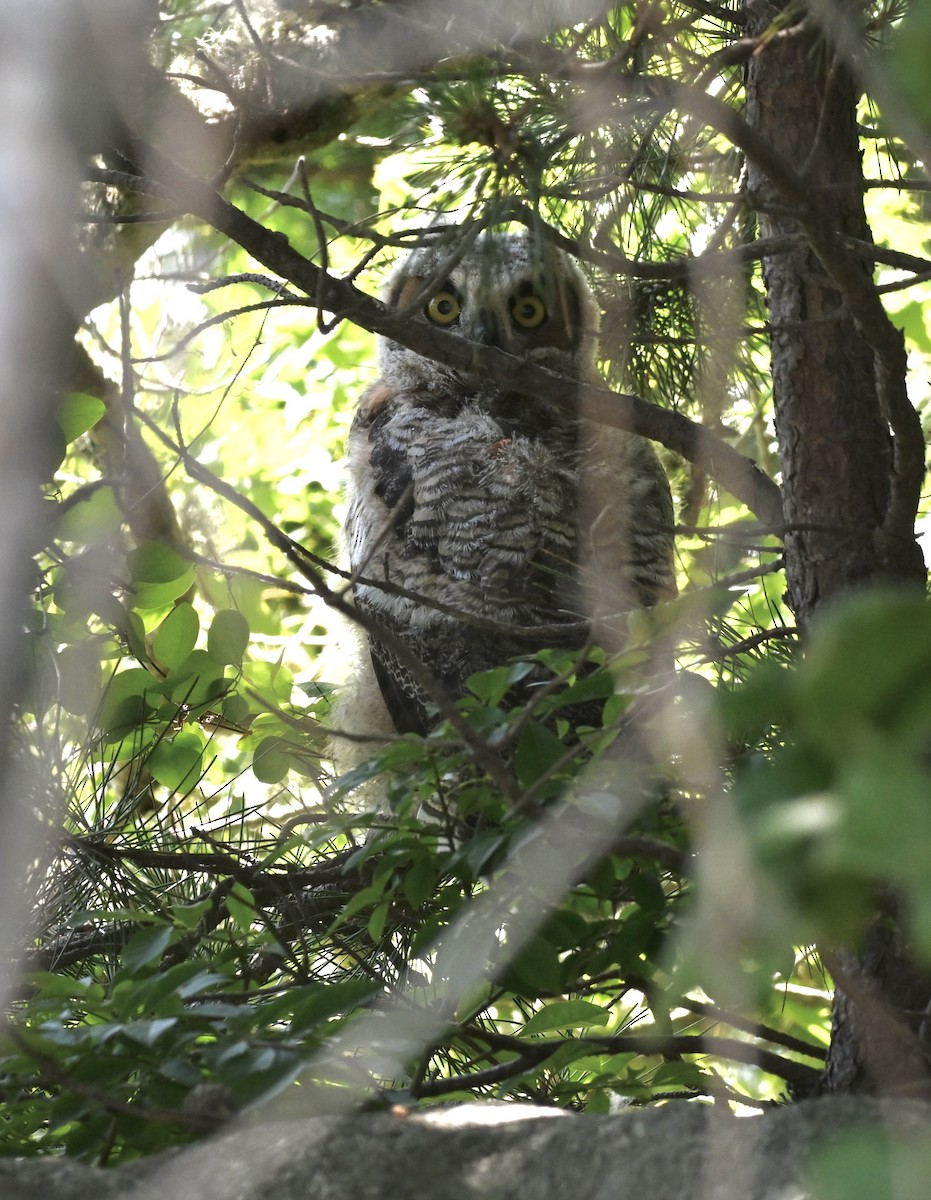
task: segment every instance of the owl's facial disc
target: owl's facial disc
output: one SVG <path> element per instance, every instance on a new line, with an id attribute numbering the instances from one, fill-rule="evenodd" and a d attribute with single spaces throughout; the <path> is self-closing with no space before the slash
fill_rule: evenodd
<path id="1" fill-rule="evenodd" d="M 416 248 L 398 265 L 383 296 L 391 309 L 422 320 L 462 338 L 527 358 L 562 373 L 580 377 L 593 372 L 598 323 L 597 305 L 584 277 L 572 258 L 534 242 L 525 234 L 484 233 L 457 252 L 451 240 Z M 418 355 L 386 337 L 380 350 L 396 377 L 410 387 L 415 380 L 424 385 L 483 387 L 480 377 Z"/>

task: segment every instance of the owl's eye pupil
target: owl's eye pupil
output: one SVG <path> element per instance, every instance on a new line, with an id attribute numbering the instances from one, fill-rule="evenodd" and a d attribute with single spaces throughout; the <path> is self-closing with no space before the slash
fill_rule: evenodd
<path id="1" fill-rule="evenodd" d="M 545 305 L 539 297 L 531 295 L 516 298 L 511 305 L 511 314 L 515 323 L 525 329 L 531 329 L 539 327 L 546 319 L 548 314 Z"/>
<path id="2" fill-rule="evenodd" d="M 425 307 L 425 315 L 433 322 L 442 325 L 450 325 L 454 323 L 461 313 L 461 306 L 459 301 L 453 293 L 447 291 L 443 291 L 434 296 Z"/>

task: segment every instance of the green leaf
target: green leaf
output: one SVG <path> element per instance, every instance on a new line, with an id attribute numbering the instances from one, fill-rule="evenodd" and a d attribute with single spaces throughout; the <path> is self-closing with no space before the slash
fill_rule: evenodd
<path id="1" fill-rule="evenodd" d="M 584 1101 L 584 1112 L 588 1115 L 608 1115 L 611 1111 L 611 1101 L 608 1092 L 604 1090 L 597 1090 L 588 1094 Z"/>
<path id="2" fill-rule="evenodd" d="M 920 881 L 916 880 L 907 889 L 910 937 L 925 964 L 931 963 L 931 888 L 926 877 Z"/>
<path id="3" fill-rule="evenodd" d="M 140 723 L 155 710 L 156 703 L 160 698 L 157 691 L 157 684 L 150 673 L 140 666 L 119 672 L 109 680 L 96 721 L 98 727 L 108 734 L 122 734 L 129 728 Z"/>
<path id="4" fill-rule="evenodd" d="M 355 978 L 347 978 L 330 983 L 313 985 L 305 991 L 300 1001 L 294 1008 L 292 1026 L 295 1032 L 305 1031 L 337 1015 L 353 1011 L 374 994 L 377 986 L 370 980 Z"/>
<path id="5" fill-rule="evenodd" d="M 559 956 L 559 949 L 546 939 L 538 935 L 533 937 L 514 959 L 507 970 L 508 987 L 529 996 L 561 992 L 563 985 L 565 972 Z"/>
<path id="6" fill-rule="evenodd" d="M 367 929 L 368 935 L 373 943 L 379 943 L 385 928 L 390 910 L 390 905 L 389 901 L 385 900 L 374 909 L 367 923 Z"/>
<path id="7" fill-rule="evenodd" d="M 119 529 L 122 522 L 122 515 L 112 489 L 108 487 L 98 487 L 69 508 L 58 521 L 57 534 L 64 541 L 90 546 L 105 542 Z"/>
<path id="8" fill-rule="evenodd" d="M 173 791 L 189 791 L 197 784 L 203 771 L 203 759 L 204 741 L 203 736 L 198 730 L 187 728 L 170 740 L 164 738 L 154 746 L 147 762 L 148 768 L 157 782 Z"/>
<path id="9" fill-rule="evenodd" d="M 190 603 L 184 602 L 175 606 L 161 623 L 155 633 L 152 642 L 153 653 L 162 665 L 169 670 L 177 669 L 183 664 L 193 650 L 197 640 L 200 624 L 197 612 Z"/>
<path id="10" fill-rule="evenodd" d="M 195 928 L 202 919 L 212 907 L 212 900 L 208 898 L 188 904 L 181 904 L 173 906 L 170 911 L 173 921 L 178 925 L 188 930 Z"/>
<path id="11" fill-rule="evenodd" d="M 837 838 L 825 838 L 823 856 L 830 856 L 830 866 L 871 875 L 877 880 L 890 879 L 926 881 L 928 874 L 931 839 L 931 810 L 927 801 L 931 790 L 931 774 L 922 766 L 897 753 L 895 747 L 878 743 L 864 748 L 865 752 L 849 760 L 838 781 L 838 798 L 843 825 Z"/>
<path id="12" fill-rule="evenodd" d="M 605 729 L 609 728 L 625 714 L 631 703 L 630 696 L 620 693 L 615 693 L 606 699 L 602 715 L 602 724 Z"/>
<path id="13" fill-rule="evenodd" d="M 593 1072 L 604 1060 L 598 1052 L 599 1048 L 586 1041 L 582 1036 L 578 1038 L 567 1038 L 545 1061 L 542 1067 L 546 1072 L 555 1074 L 563 1071 L 571 1065 L 585 1062 L 586 1073 Z"/>
<path id="14" fill-rule="evenodd" d="M 737 742 L 751 742 L 760 739 L 771 726 L 789 721 L 792 710 L 796 674 L 779 664 L 767 662 L 752 667 L 743 685 L 732 689 L 718 688 L 708 695 L 708 681 L 701 680 L 696 684 L 692 675 L 686 675 L 688 688 L 685 699 L 695 714 L 694 719 L 702 720 L 700 714 L 707 711 L 713 694 L 713 702 L 722 719 L 725 731 Z"/>
<path id="15" fill-rule="evenodd" d="M 485 1010 L 497 992 L 497 985 L 488 979 L 478 979 L 461 991 L 458 997 L 454 1017 L 457 1022 L 468 1022 L 477 1014 Z"/>
<path id="16" fill-rule="evenodd" d="M 604 668 L 581 677 L 569 686 L 540 704 L 538 712 L 542 714 L 560 710 L 573 705 L 598 700 L 606 700 L 614 695 L 614 682 L 610 672 Z"/>
<path id="17" fill-rule="evenodd" d="M 208 632 L 207 653 L 217 662 L 224 665 L 239 665 L 248 646 L 250 635 L 249 623 L 239 611 L 232 609 L 227 609 L 216 613 Z"/>
<path id="18" fill-rule="evenodd" d="M 287 744 L 277 737 L 271 736 L 262 739 L 256 748 L 253 757 L 252 768 L 257 779 L 263 783 L 272 784 L 278 783 L 286 777 L 291 765 L 290 757 L 286 749 Z"/>
<path id="19" fill-rule="evenodd" d="M 664 1062 L 656 1068 L 651 1082 L 660 1089 L 674 1087 L 703 1089 L 707 1084 L 709 1075 L 696 1063 L 682 1060 Z"/>
<path id="20" fill-rule="evenodd" d="M 175 934 L 174 929 L 169 925 L 159 925 L 145 928 L 136 932 L 123 949 L 121 957 L 124 967 L 132 974 L 159 959 L 164 951 L 172 941 Z"/>
<path id="21" fill-rule="evenodd" d="M 294 685 L 293 674 L 280 664 L 263 661 L 249 661 L 243 664 L 243 672 L 244 686 L 258 694 L 256 697 L 273 708 L 290 703 Z"/>
<path id="22" fill-rule="evenodd" d="M 616 892 L 619 876 L 619 860 L 613 855 L 608 855 L 594 863 L 587 876 L 587 883 L 597 897 L 608 898 Z M 625 874 L 629 872 L 629 864 L 625 864 Z"/>
<path id="23" fill-rule="evenodd" d="M 470 691 L 487 706 L 498 707 L 512 687 L 532 673 L 535 669 L 533 663 L 521 660 L 508 666 L 479 672 L 469 677 L 467 684 Z"/>
<path id="24" fill-rule="evenodd" d="M 164 682 L 163 689 L 174 703 L 187 705 L 193 708 L 201 708 L 219 700 L 229 685 L 224 678 L 224 669 L 203 650 L 192 650 L 177 670 L 171 673 Z"/>
<path id="25" fill-rule="evenodd" d="M 115 905 L 106 907 L 92 908 L 84 908 L 76 910 L 69 915 L 66 923 L 69 928 L 76 928 L 87 923 L 99 921 L 124 922 L 130 922 L 147 925 L 164 924 L 164 919 L 159 915 L 134 908 Z"/>
<path id="26" fill-rule="evenodd" d="M 885 57 L 885 67 L 892 79 L 894 85 L 911 109 L 910 115 L 926 127 L 931 126 L 931 98 L 927 85 L 927 74 L 928 64 L 931 59 L 931 6 L 920 2 L 908 6 L 905 17 L 894 33 Z"/>
<path id="27" fill-rule="evenodd" d="M 457 854 L 466 864 L 471 878 L 477 878 L 494 864 L 509 847 L 510 841 L 506 833 L 491 830 L 472 836 Z"/>
<path id="28" fill-rule="evenodd" d="M 381 886 L 368 886 L 355 893 L 340 912 L 330 927 L 331 931 L 335 929 L 361 910 L 382 901 L 385 889 Z"/>
<path id="29" fill-rule="evenodd" d="M 931 1173 L 931 1147 L 926 1137 L 908 1138 L 904 1133 L 899 1137 L 892 1136 L 883 1128 L 861 1128 L 855 1131 L 847 1131 L 818 1143 L 811 1154 L 807 1172 L 811 1182 L 810 1195 L 818 1200 L 849 1200 L 853 1197 L 867 1197 L 871 1200 L 924 1200 L 928 1193 L 928 1180 Z"/>
<path id="30" fill-rule="evenodd" d="M 221 706 L 221 712 L 224 719 L 235 725 L 244 725 L 249 717 L 251 709 L 247 698 L 237 693 L 224 695 Z"/>
<path id="31" fill-rule="evenodd" d="M 45 971 L 33 971 L 24 974 L 22 978 L 24 983 L 31 987 L 36 989 L 38 995 L 45 999 L 65 999 L 84 1000 L 92 986 L 90 979 L 78 979 Z"/>
<path id="32" fill-rule="evenodd" d="M 167 971 L 163 968 L 141 982 L 137 979 L 129 979 L 122 981 L 131 985 L 126 1004 L 126 1011 L 134 1013 L 144 1010 L 154 1015 L 171 1015 L 183 1011 L 185 998 L 218 982 L 228 983 L 228 978 L 213 971 L 205 970 L 201 962 L 189 959 L 172 965 Z"/>
<path id="33" fill-rule="evenodd" d="M 141 611 L 152 610 L 167 607 L 191 588 L 195 579 L 194 567 L 168 546 L 159 542 L 145 542 L 126 557 L 133 591 L 132 607 Z"/>
<path id="34" fill-rule="evenodd" d="M 240 882 L 236 881 L 224 902 L 228 912 L 240 930 L 247 933 L 252 928 L 256 921 L 257 907 L 253 893 Z"/>
<path id="35" fill-rule="evenodd" d="M 166 1018 L 140 1019 L 126 1023 L 122 1028 L 123 1034 L 127 1037 L 143 1046 L 150 1047 L 164 1034 L 176 1026 L 178 1022 L 176 1016 Z"/>
<path id="36" fill-rule="evenodd" d="M 124 610 L 124 619 L 120 627 L 125 637 L 132 655 L 142 664 L 149 663 L 149 658 L 146 643 L 146 634 L 145 625 L 139 614 L 132 610 Z"/>
<path id="37" fill-rule="evenodd" d="M 877 590 L 861 593 L 830 609 L 825 618 L 813 626 L 807 657 L 797 676 L 798 722 L 807 739 L 820 743 L 830 755 L 843 757 L 847 748 L 857 744 L 868 726 L 878 726 L 890 732 L 896 729 L 916 690 L 920 691 L 931 673 L 931 607 L 922 594 Z"/>
<path id="38" fill-rule="evenodd" d="M 557 764 L 566 754 L 566 748 L 553 732 L 535 721 L 530 721 L 524 730 L 514 756 L 514 765 L 520 784 L 524 787 L 529 787 L 542 775 Z"/>
<path id="39" fill-rule="evenodd" d="M 96 424 L 106 413 L 107 409 L 105 403 L 97 397 L 82 392 L 74 392 L 62 396 L 56 416 L 57 421 L 63 433 L 66 444 L 70 443 Z"/>
<path id="40" fill-rule="evenodd" d="M 535 1034 L 560 1029 L 599 1027 L 606 1026 L 610 1020 L 610 1013 L 594 1003 L 583 1000 L 567 1000 L 550 1003 L 534 1013 L 523 1028 L 522 1032 L 526 1034 Z"/>
<path id="41" fill-rule="evenodd" d="M 437 880 L 437 875 L 434 861 L 431 856 L 422 853 L 412 864 L 404 876 L 402 887 L 404 895 L 413 908 L 419 908 L 434 892 Z"/>
<path id="42" fill-rule="evenodd" d="M 58 698 L 65 710 L 75 715 L 89 718 L 93 716 L 102 696 L 101 664 L 100 647 L 92 642 L 63 647 L 56 656 L 58 679 Z"/>

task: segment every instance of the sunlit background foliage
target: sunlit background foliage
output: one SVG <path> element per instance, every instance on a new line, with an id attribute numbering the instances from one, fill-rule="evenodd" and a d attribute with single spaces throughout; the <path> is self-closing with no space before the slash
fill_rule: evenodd
<path id="1" fill-rule="evenodd" d="M 483 677 L 462 710 L 490 745 L 507 747 L 521 799 L 501 795 L 450 729 L 370 748 L 349 778 L 335 778 L 325 728 L 350 641 L 310 578 L 341 592 L 342 457 L 355 399 L 375 377 L 374 338 L 265 277 L 245 253 L 190 217 L 171 221 L 79 333 L 88 381 L 62 402 L 62 458 L 48 493 L 56 532 L 38 565 L 30 630 L 37 681 L 15 735 L 45 766 L 46 794 L 28 797 L 49 833 L 22 988 L 0 1046 L 4 1152 L 66 1151 L 109 1163 L 149 1152 L 207 1130 L 229 1113 L 312 1084 L 368 1101 L 498 1096 L 606 1113 L 624 1103 L 707 1096 L 756 1107 L 809 1083 L 828 1039 L 829 982 L 810 945 L 856 936 L 875 882 L 896 862 L 924 948 L 931 951 L 931 902 L 915 837 L 871 816 L 876 788 L 924 829 L 926 690 L 912 688 L 931 658 L 924 611 L 902 600 L 891 645 L 883 601 L 837 617 L 798 670 L 793 616 L 783 607 L 778 538 L 708 476 L 661 450 L 677 498 L 680 599 L 633 628 L 634 645 L 674 634 L 679 655 L 678 699 L 629 829 L 615 834 L 518 943 L 501 928 L 496 962 L 478 964 L 470 992 L 448 998 L 456 942 L 434 943 L 496 879 L 517 869 L 545 810 L 567 794 L 590 806 L 600 761 L 609 783 L 615 725 L 640 683 L 635 653 L 567 683 L 605 701 L 602 727 L 574 740 L 563 721 L 506 711 L 510 666 Z M 323 145 L 265 149 L 227 187 L 231 200 L 304 253 L 373 293 L 398 254 L 435 222 L 529 222 L 580 254 L 604 309 L 601 368 L 610 384 L 696 418 L 778 478 L 757 236 L 734 148 L 686 112 L 643 104 L 643 94 L 579 88 L 560 56 L 681 81 L 740 105 L 743 66 L 715 56 L 736 37 L 732 9 L 670 3 L 645 9 L 624 5 L 518 46 L 490 45 L 384 82 Z M 262 63 L 244 34 L 242 5 L 163 2 L 150 54 L 198 104 L 223 112 L 248 94 Z M 927 215 L 904 149 L 865 100 L 862 115 L 869 215 L 878 245 L 919 259 L 927 252 Z M 374 1004 L 400 996 L 412 1007 L 447 1013 L 433 1041 L 387 1071 L 377 1061 L 315 1058 Z M 305 63 L 315 52 L 312 27 L 352 22 L 353 5 L 248 6 L 255 30 Z M 914 265 L 880 266 L 889 308 L 909 339 L 915 403 L 927 405 L 927 286 L 895 287 Z M 122 198 L 88 183 L 86 217 L 99 221 L 108 202 L 119 230 Z M 227 96 L 196 81 L 228 81 Z"/>

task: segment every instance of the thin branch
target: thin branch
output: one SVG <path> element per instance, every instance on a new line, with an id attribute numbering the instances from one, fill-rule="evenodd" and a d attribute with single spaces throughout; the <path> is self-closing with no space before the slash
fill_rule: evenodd
<path id="1" fill-rule="evenodd" d="M 714 1004 L 683 998 L 676 1001 L 675 1006 L 687 1009 L 695 1014 L 742 1031 L 754 1036 L 782 1046 L 792 1051 L 817 1060 L 825 1060 L 828 1052 L 824 1047 L 807 1042 L 769 1026 L 748 1020 L 738 1015 L 719 1008 Z"/>
<path id="2" fill-rule="evenodd" d="M 670 844 L 659 839 L 636 835 L 622 835 L 612 841 L 608 849 L 611 853 L 623 858 L 645 858 L 657 861 L 667 870 L 679 874 L 685 869 L 689 855 Z"/>
<path id="3" fill-rule="evenodd" d="M 871 179 L 862 181 L 864 190 L 887 189 L 903 190 L 921 192 L 931 192 L 931 181 L 900 178 L 898 179 Z"/>
<path id="4" fill-rule="evenodd" d="M 777 526 L 782 518 L 781 494 L 776 484 L 754 463 L 700 425 L 679 413 L 661 409 L 636 396 L 611 392 L 608 388 L 563 377 L 532 362 L 492 347 L 470 342 L 419 319 L 396 315 L 347 281 L 327 274 L 324 284 L 338 319 L 349 319 L 374 333 L 385 335 L 414 350 L 459 369 L 478 372 L 513 391 L 529 395 L 543 392 L 558 405 L 574 411 L 580 406 L 589 419 L 661 442 L 701 467 L 756 513 L 767 526 Z M 266 267 L 312 297 L 319 292 L 322 271 L 295 251 L 282 234 L 269 230 L 223 199 L 208 185 L 151 148 L 150 153 L 170 191 L 190 211 L 235 241 Z"/>
<path id="5" fill-rule="evenodd" d="M 726 136 L 762 171 L 784 201 L 790 205 L 815 254 L 844 297 L 845 303 L 866 342 L 874 352 L 877 394 L 881 410 L 893 434 L 893 471 L 888 508 L 878 536 L 889 541 L 912 540 L 914 521 L 925 471 L 925 449 L 920 420 L 909 400 L 906 387 L 907 363 L 903 334 L 892 323 L 868 275 L 864 273 L 862 256 L 850 250 L 806 181 L 739 113 L 717 98 L 672 79 L 628 77 L 615 83 L 619 94 L 685 110 Z M 590 65 L 577 63 L 568 73 L 577 76 Z M 589 69 L 604 75 L 594 63 Z"/>
<path id="6" fill-rule="evenodd" d="M 425 1080 L 411 1087 L 412 1094 L 418 1098 L 435 1097 L 459 1091 L 471 1091 L 513 1079 L 543 1062 L 556 1051 L 551 1049 L 545 1052 L 535 1049 L 520 1054 L 514 1059 L 466 1074 L 430 1080 Z"/>
<path id="7" fill-rule="evenodd" d="M 628 1034 L 607 1037 L 589 1036 L 577 1039 L 580 1043 L 609 1054 L 630 1054 L 674 1058 L 685 1055 L 703 1055 L 754 1066 L 797 1087 L 810 1089 L 819 1077 L 819 1070 L 734 1038 L 706 1035 L 682 1035 Z M 526 1040 L 481 1030 L 476 1034 L 490 1044 L 515 1053 L 515 1059 L 473 1073 L 423 1081 L 415 1094 L 421 1097 L 434 1097 L 462 1090 L 468 1090 L 513 1078 L 543 1063 L 566 1046 L 567 1039 Z"/>
<path id="8" fill-rule="evenodd" d="M 311 303 L 305 298 L 295 296 L 291 293 L 286 293 L 287 297 L 276 298 L 258 302 L 220 313 L 203 320 L 185 334 L 165 352 L 155 355 L 140 357 L 132 361 L 139 363 L 154 363 L 166 361 L 181 353 L 207 330 L 241 316 L 256 312 L 266 312 L 277 307 L 298 306 L 306 307 Z"/>
<path id="9" fill-rule="evenodd" d="M 250 283 L 265 287 L 275 292 L 278 298 L 283 299 L 295 300 L 300 299 L 301 303 L 307 304 L 306 299 L 297 297 L 292 293 L 283 288 L 278 280 L 253 272 L 244 272 L 201 282 L 191 282 L 187 284 L 188 291 L 198 294 L 205 294 L 224 287 L 242 283 Z"/>
<path id="10" fill-rule="evenodd" d="M 36 1063 L 44 1075 L 34 1082 L 41 1087 L 59 1087 L 96 1104 L 114 1115 L 205 1133 L 215 1130 L 219 1121 L 211 1115 L 150 1106 L 119 1100 L 106 1090 L 87 1083 L 60 1066 L 59 1062 L 34 1046 L 17 1026 L 6 1021 L 0 1028 L 21 1053 Z"/>
<path id="11" fill-rule="evenodd" d="M 716 652 L 703 655 L 702 662 L 718 662 L 737 657 L 770 641 L 775 640 L 797 638 L 800 634 L 800 630 L 794 625 L 764 630 L 727 646 L 722 645 Z"/>

